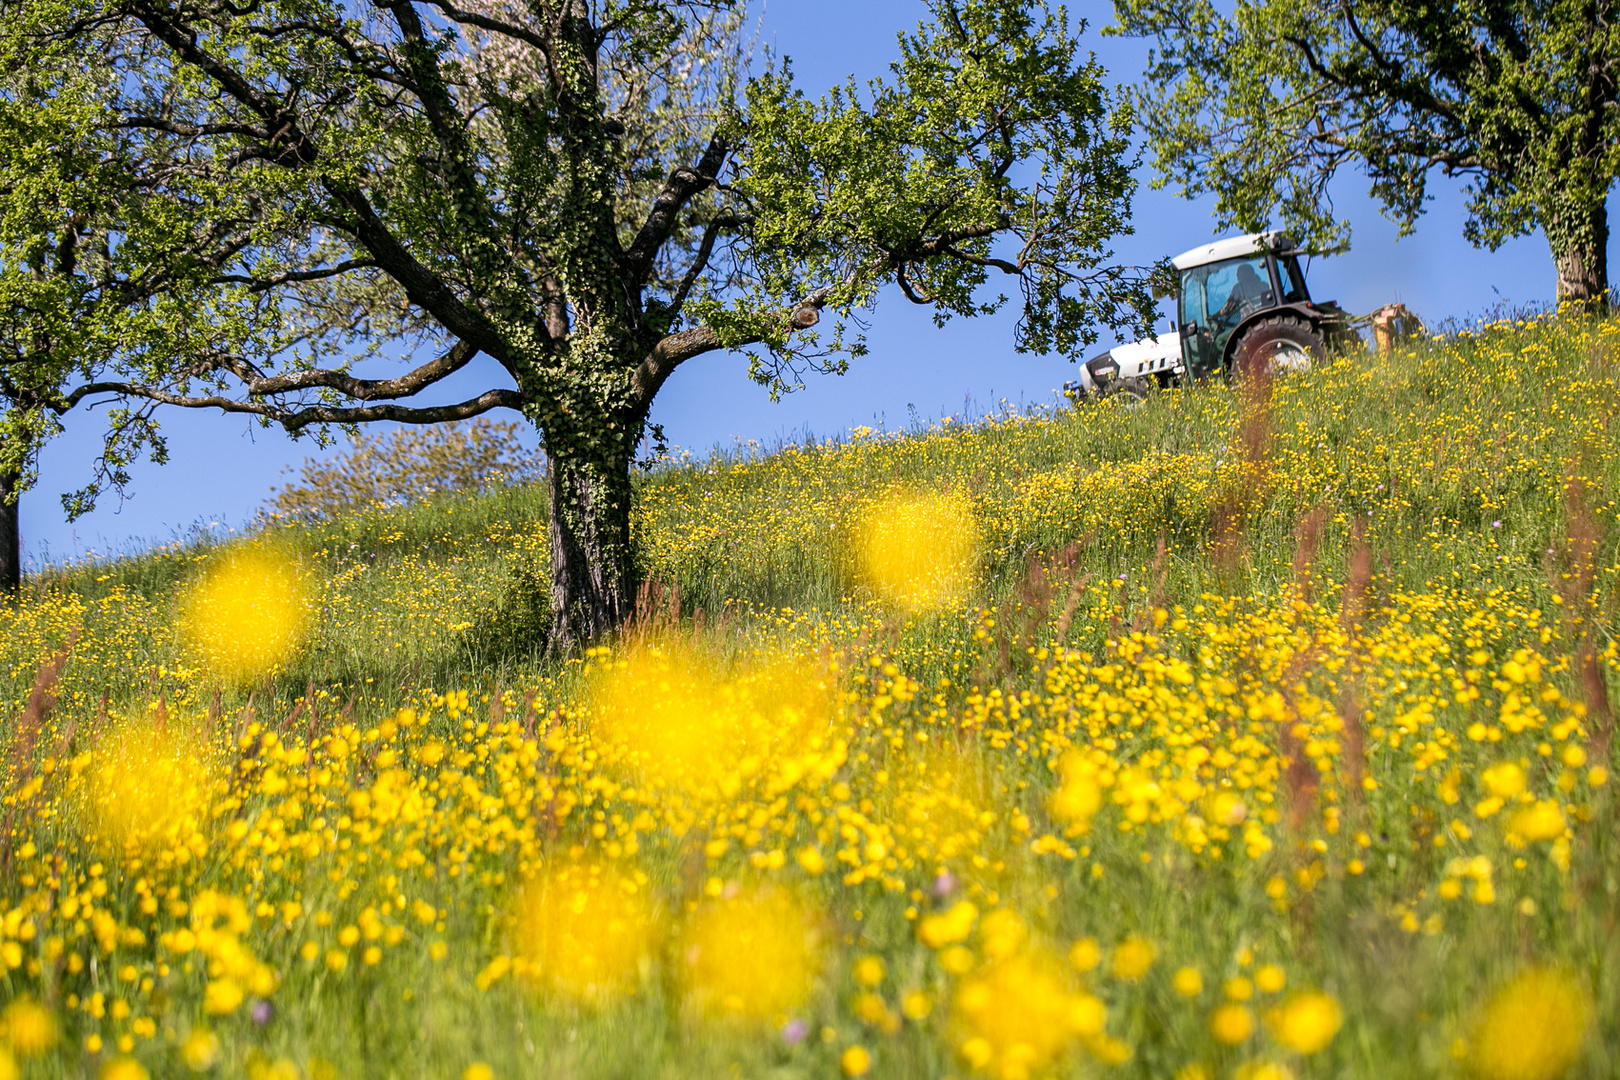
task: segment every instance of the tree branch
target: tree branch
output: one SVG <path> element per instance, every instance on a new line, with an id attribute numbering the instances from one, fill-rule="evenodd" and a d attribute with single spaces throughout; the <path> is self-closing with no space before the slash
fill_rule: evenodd
<path id="1" fill-rule="evenodd" d="M 287 409 L 270 402 L 244 401 L 220 395 L 194 396 L 136 384 L 109 381 L 86 384 L 76 388 L 63 399 L 68 409 L 91 395 L 109 394 L 187 408 L 217 408 L 224 412 L 260 416 L 280 425 L 289 432 L 296 432 L 312 424 L 350 424 L 383 421 L 417 424 L 436 423 L 470 418 L 499 407 L 521 409 L 522 397 L 516 390 L 493 389 L 460 403 L 438 406 L 412 407 L 390 404 L 360 407 L 344 407 L 321 405 Z"/>
<path id="2" fill-rule="evenodd" d="M 377 260 L 363 258 L 344 261 L 331 267 L 304 271 L 291 271 L 268 278 L 256 278 L 250 275 L 223 275 L 212 279 L 211 284 L 245 284 L 254 292 L 268 291 L 285 284 L 328 279 L 358 269 L 378 267 Z"/>
<path id="3" fill-rule="evenodd" d="M 759 342 L 765 338 L 765 334 L 752 334 L 737 338 L 724 339 L 710 327 L 700 326 L 676 332 L 662 338 L 631 374 L 631 394 L 643 417 L 662 385 L 679 365 L 699 355 L 721 349 L 732 349 Z M 814 326 L 833 291 L 830 286 L 822 286 L 813 291 L 784 315 L 782 330 L 788 334 Z"/>
<path id="4" fill-rule="evenodd" d="M 669 313 L 672 318 L 678 315 L 702 271 L 707 267 L 721 229 L 742 227 L 752 221 L 752 215 L 740 215 L 718 215 L 707 223 L 699 248 L 670 301 Z"/>
<path id="5" fill-rule="evenodd" d="M 435 359 L 399 377 L 383 380 L 357 379 L 341 371 L 318 369 L 289 372 L 278 376 L 245 379 L 249 394 L 254 397 L 265 397 L 314 388 L 333 389 L 358 400 L 393 399 L 410 396 L 461 369 L 477 355 L 478 350 L 465 342 L 458 341 L 451 349 Z"/>
<path id="6" fill-rule="evenodd" d="M 635 290 L 644 285 L 654 259 L 674 229 L 680 211 L 691 199 L 714 183 L 730 147 L 724 136 L 715 133 L 699 163 L 691 167 L 682 166 L 674 169 L 656 198 L 641 229 L 623 256 L 622 267 L 626 285 Z"/>

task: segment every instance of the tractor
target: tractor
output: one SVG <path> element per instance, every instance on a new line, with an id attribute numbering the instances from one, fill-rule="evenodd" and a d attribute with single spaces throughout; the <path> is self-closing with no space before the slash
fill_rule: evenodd
<path id="1" fill-rule="evenodd" d="M 1332 349 L 1362 343 L 1354 325 L 1366 320 L 1352 319 L 1334 302 L 1313 302 L 1299 264 L 1300 249 L 1278 231 L 1227 238 L 1192 249 L 1170 261 L 1177 274 L 1176 308 L 1170 334 L 1118 346 L 1078 366 L 1078 379 L 1064 385 L 1065 394 L 1076 401 L 1122 394 L 1140 401 L 1154 386 L 1167 387 L 1189 379 L 1196 380 L 1303 369 Z"/>

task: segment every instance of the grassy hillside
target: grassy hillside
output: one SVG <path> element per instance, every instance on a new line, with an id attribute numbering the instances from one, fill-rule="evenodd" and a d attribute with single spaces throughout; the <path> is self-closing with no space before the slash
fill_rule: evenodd
<path id="1" fill-rule="evenodd" d="M 689 461 L 643 478 L 636 527 L 649 590 L 641 621 L 624 639 L 563 663 L 544 660 L 545 495 L 533 487 L 358 514 L 326 526 L 273 526 L 243 545 L 184 548 L 43 575 L 16 609 L 1 609 L 0 1075 L 323 1076 L 1100 1075 L 1165 1078 L 1612 1076 L 1619 1054 L 1612 731 L 1620 519 L 1619 322 L 1506 323 L 1386 358 L 1343 360 L 1269 386 L 1195 388 L 1150 400 L 784 448 L 766 459 Z"/>

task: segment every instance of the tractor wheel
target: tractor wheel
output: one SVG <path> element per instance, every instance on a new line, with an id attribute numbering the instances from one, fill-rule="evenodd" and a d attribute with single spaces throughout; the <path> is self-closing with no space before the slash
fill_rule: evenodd
<path id="1" fill-rule="evenodd" d="M 1323 337 L 1305 320 L 1285 315 L 1262 318 L 1247 329 L 1233 350 L 1232 373 L 1239 378 L 1254 374 L 1274 375 L 1282 372 L 1307 370 L 1314 361 L 1325 358 Z"/>
<path id="2" fill-rule="evenodd" d="M 1115 394 L 1123 400 L 1127 407 L 1133 407 L 1143 404 L 1147 399 L 1150 387 L 1150 381 L 1144 378 L 1134 377 L 1123 380 L 1119 380 Z"/>

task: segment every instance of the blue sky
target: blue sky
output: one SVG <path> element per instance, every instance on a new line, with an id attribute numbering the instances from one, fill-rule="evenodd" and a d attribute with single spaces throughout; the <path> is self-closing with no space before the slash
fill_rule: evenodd
<path id="1" fill-rule="evenodd" d="M 868 339 L 871 352 L 843 376 L 808 376 L 806 388 L 775 403 L 746 377 L 746 358 L 716 353 L 684 364 L 667 383 L 652 411 L 672 443 L 697 452 L 752 441 L 768 445 L 805 434 L 830 435 L 861 424 L 905 426 L 913 411 L 924 420 L 998 404 L 1048 402 L 1073 369 L 1059 358 L 1017 354 L 1012 347 L 1015 312 L 934 328 L 927 311 L 885 294 L 874 313 Z M 315 447 L 237 418 L 174 409 L 162 417 L 172 456 L 168 466 L 136 465 L 130 499 L 109 498 L 94 512 L 69 525 L 63 518 L 58 495 L 83 485 L 98 448 L 100 418 L 80 413 L 68 418 L 69 432 L 45 448 L 39 485 L 22 499 L 25 557 L 34 564 L 131 551 L 187 532 L 198 525 L 221 531 L 244 526 L 278 483 Z M 1348 173 L 1336 181 L 1334 200 L 1355 229 L 1351 252 L 1310 266 L 1310 292 L 1359 313 L 1400 300 L 1429 322 L 1475 315 L 1497 306 L 1550 301 L 1554 292 L 1553 265 L 1542 237 L 1519 238 L 1493 253 L 1473 249 L 1462 237 L 1464 214 L 1459 191 L 1441 179 L 1433 185 L 1434 200 L 1414 235 L 1397 241 L 1395 228 L 1365 195 L 1366 180 Z M 794 60 L 796 80 L 813 95 L 854 73 L 859 80 L 882 73 L 896 52 L 894 35 L 926 14 L 919 0 L 772 0 L 762 15 L 763 41 Z M 1117 238 L 1116 258 L 1143 265 L 1193 246 L 1213 235 L 1209 203 L 1184 202 L 1169 191 L 1150 190 L 1146 168 L 1135 204 L 1134 234 Z M 1070 12 L 1092 21 L 1085 40 L 1116 79 L 1132 80 L 1143 67 L 1146 44 L 1096 34 L 1112 17 L 1109 4 L 1079 3 Z M 477 361 L 445 388 L 446 397 L 496 386 L 501 373 Z"/>

